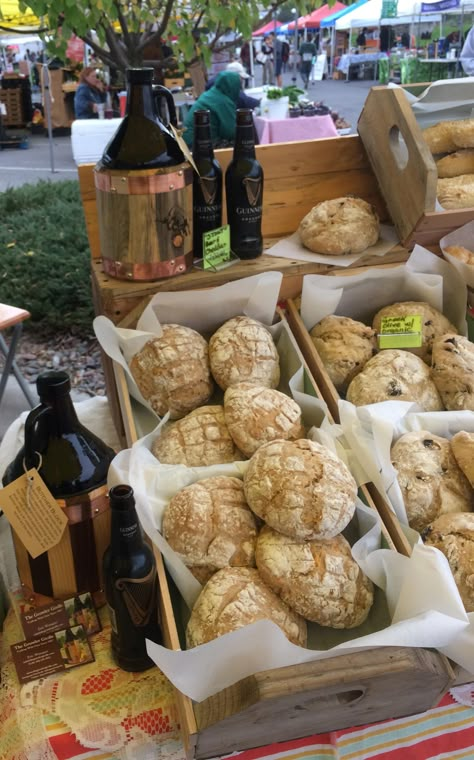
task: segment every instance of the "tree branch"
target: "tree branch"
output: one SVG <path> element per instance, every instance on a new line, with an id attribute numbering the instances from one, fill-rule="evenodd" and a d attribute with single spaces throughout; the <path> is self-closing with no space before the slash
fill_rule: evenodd
<path id="1" fill-rule="evenodd" d="M 109 66 L 116 68 L 117 66 L 117 62 L 110 54 L 110 53 L 96 43 L 88 33 L 84 35 L 78 35 L 98 56 L 101 60 Z"/>
<path id="2" fill-rule="evenodd" d="M 114 2 L 117 9 L 118 18 L 124 39 L 125 44 L 128 50 L 131 44 L 130 34 L 128 29 L 128 25 L 125 17 L 121 9 L 120 2 Z"/>
<path id="3" fill-rule="evenodd" d="M 142 51 L 145 46 L 154 42 L 161 40 L 166 29 L 176 0 L 166 0 L 165 9 L 160 23 L 157 30 L 150 35 L 145 40 L 141 39 L 137 47 L 138 52 Z"/>
<path id="4" fill-rule="evenodd" d="M 106 40 L 112 55 L 115 58 L 121 69 L 125 69 L 129 64 L 129 60 L 112 27 L 104 18 L 102 25 L 105 32 Z M 130 54 L 130 49 L 127 50 Z"/>

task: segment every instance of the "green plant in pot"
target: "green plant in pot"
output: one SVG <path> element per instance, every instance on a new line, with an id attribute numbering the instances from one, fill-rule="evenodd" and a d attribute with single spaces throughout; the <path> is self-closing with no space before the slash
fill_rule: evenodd
<path id="1" fill-rule="evenodd" d="M 294 85 L 289 85 L 282 88 L 269 88 L 266 93 L 267 100 L 277 100 L 283 97 L 288 97 L 290 106 L 299 104 L 298 103 L 299 94 L 300 95 L 304 94 L 304 91 Z"/>

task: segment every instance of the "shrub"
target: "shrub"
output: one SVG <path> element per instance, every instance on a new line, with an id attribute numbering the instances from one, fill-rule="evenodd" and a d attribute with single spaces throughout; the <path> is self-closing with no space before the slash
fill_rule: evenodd
<path id="1" fill-rule="evenodd" d="M 41 181 L 35 184 L 10 189 L 0 195 L 0 301 L 30 310 L 33 321 L 46 327 L 65 328 L 76 326 L 90 326 L 94 315 L 90 279 L 90 254 L 78 183 L 74 181 L 49 182 Z"/>

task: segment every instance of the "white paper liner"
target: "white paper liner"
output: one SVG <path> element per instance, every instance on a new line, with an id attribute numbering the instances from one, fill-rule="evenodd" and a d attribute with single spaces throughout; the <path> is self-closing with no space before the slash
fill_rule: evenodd
<path id="1" fill-rule="evenodd" d="M 388 225 L 380 225 L 380 236 L 378 242 L 358 254 L 344 255 L 338 256 L 318 254 L 310 251 L 302 245 L 298 232 L 296 232 L 284 240 L 281 240 L 266 251 L 268 255 L 336 266 L 347 267 L 364 257 L 369 256 L 382 256 L 389 252 L 393 247 L 399 243 L 398 235 L 393 227 Z"/>

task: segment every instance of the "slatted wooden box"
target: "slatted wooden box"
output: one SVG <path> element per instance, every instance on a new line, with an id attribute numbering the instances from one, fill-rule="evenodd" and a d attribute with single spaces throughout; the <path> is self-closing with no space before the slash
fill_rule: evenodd
<path id="1" fill-rule="evenodd" d="M 474 208 L 436 211 L 437 179 L 436 165 L 403 90 L 379 86 L 371 89 L 358 122 L 358 130 L 388 210 L 403 245 L 411 249 L 416 242 L 426 247 L 437 246 L 443 236 L 474 219 Z"/>

